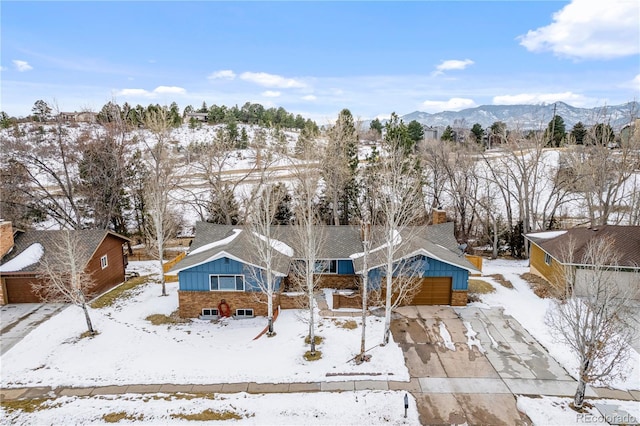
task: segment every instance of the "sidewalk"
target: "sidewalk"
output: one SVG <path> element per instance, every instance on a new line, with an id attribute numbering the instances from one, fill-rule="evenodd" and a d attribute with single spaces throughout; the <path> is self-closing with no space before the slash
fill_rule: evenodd
<path id="1" fill-rule="evenodd" d="M 149 393 L 230 393 L 246 392 L 254 394 L 273 393 L 322 392 L 342 392 L 366 390 L 386 390 L 411 392 L 415 396 L 422 394 L 495 394 L 541 395 L 573 397 L 577 384 L 573 381 L 515 379 L 443 378 L 427 378 L 411 378 L 410 382 L 365 380 L 333 381 L 329 382 L 263 383 L 248 382 L 219 384 L 184 385 L 172 384 L 141 384 L 86 387 L 36 387 L 0 389 L 0 401 L 24 399 L 54 398 L 64 396 L 120 395 L 130 393 L 142 394 Z M 593 388 L 587 387 L 587 398 L 608 398 L 640 401 L 640 391 L 622 391 L 603 388 Z"/>
<path id="2" fill-rule="evenodd" d="M 60 396 L 119 395 L 129 393 L 143 394 L 148 393 L 233 393 L 244 392 L 257 394 L 268 393 L 323 392 L 336 392 L 362 390 L 402 390 L 413 391 L 421 389 L 416 379 L 409 382 L 379 381 L 369 380 L 351 380 L 338 382 L 282 383 L 261 383 L 249 382 L 199 385 L 153 384 L 145 385 L 135 384 L 92 387 L 35 387 L 8 389 L 0 389 L 0 400 L 34 399 L 41 398 L 54 398 Z"/>

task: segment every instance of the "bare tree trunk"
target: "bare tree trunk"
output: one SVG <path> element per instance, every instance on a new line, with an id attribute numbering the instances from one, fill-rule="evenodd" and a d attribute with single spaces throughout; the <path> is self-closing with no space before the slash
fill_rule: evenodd
<path id="1" fill-rule="evenodd" d="M 360 362 L 365 361 L 366 343 L 366 327 L 368 308 L 368 259 L 371 246 L 369 224 L 366 222 L 363 226 L 363 271 L 361 284 L 362 306 L 362 314 L 361 318 L 362 322 L 361 339 L 360 353 L 358 357 Z"/>
<path id="2" fill-rule="evenodd" d="M 82 309 L 83 309 L 86 322 L 88 330 L 91 334 L 95 334 L 95 332 L 92 323 L 91 318 L 90 318 L 86 303 L 83 303 L 82 305 Z"/>
<path id="3" fill-rule="evenodd" d="M 390 271 L 393 271 L 393 262 L 388 260 L 386 266 L 387 275 L 385 289 L 386 287 L 385 302 L 385 307 L 390 307 L 387 309 L 385 309 L 385 319 L 384 326 L 383 345 L 388 344 L 390 339 L 391 313 L 392 300 L 393 284 L 393 277 Z"/>
<path id="4" fill-rule="evenodd" d="M 499 234 L 498 236 L 498 224 L 496 219 L 492 217 L 493 231 L 493 236 L 492 255 L 492 259 L 496 259 L 498 256 Z"/>
<path id="5" fill-rule="evenodd" d="M 586 383 L 583 377 L 585 373 L 584 368 L 580 368 L 580 373 L 578 379 L 578 385 L 574 397 L 574 409 L 581 409 L 583 406 L 585 396 L 586 388 Z"/>

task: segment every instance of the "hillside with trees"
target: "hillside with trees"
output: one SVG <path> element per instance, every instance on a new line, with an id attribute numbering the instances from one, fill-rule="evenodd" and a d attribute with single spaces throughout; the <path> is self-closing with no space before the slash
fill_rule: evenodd
<path id="1" fill-rule="evenodd" d="M 410 171 L 417 174 L 411 184 L 418 192 L 417 203 L 412 202 L 411 224 L 428 224 L 431 208 L 443 208 L 454 222 L 457 239 L 476 247 L 483 247 L 496 256 L 505 250 L 516 257 L 527 257 L 523 233 L 584 223 L 599 225 L 609 223 L 640 224 L 640 136 L 635 121 L 615 132 L 604 116 L 595 126 L 578 122 L 570 128 L 559 114 L 536 130 L 523 130 L 498 120 L 490 125 L 448 126 L 437 139 L 415 119 L 407 123 L 394 113 L 384 125 L 376 119 L 368 127 L 355 120 L 349 109 L 343 109 L 332 124 L 319 128 L 314 122 L 278 109 L 247 103 L 240 108 L 215 106 L 180 111 L 176 104 L 132 107 L 109 102 L 88 122 L 70 119 L 42 101 L 36 101 L 30 120 L 17 120 L 2 114 L 2 164 L 0 206 L 3 218 L 20 228 L 109 229 L 147 243 L 148 249 L 161 254 L 164 239 L 186 232 L 199 220 L 233 225 L 248 223 L 251 207 L 263 196 L 265 180 L 285 196 L 277 198 L 276 223 L 296 224 L 301 198 L 296 176 L 301 169 L 314 170 L 318 185 L 311 199 L 319 221 L 328 224 L 356 224 L 385 218 L 380 194 L 400 193 L 402 188 L 388 189 L 392 181 L 380 174 L 382 165 L 399 151 L 405 179 Z"/>

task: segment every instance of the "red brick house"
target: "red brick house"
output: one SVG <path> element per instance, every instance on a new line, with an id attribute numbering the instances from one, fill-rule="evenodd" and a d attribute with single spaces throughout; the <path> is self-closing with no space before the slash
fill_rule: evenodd
<path id="1" fill-rule="evenodd" d="M 10 222 L 1 222 L 0 227 L 0 304 L 15 303 L 37 303 L 43 301 L 33 292 L 31 283 L 42 281 L 41 262 L 51 257 L 55 250 L 56 245 L 65 231 L 31 231 L 13 230 Z M 80 244 L 80 263 L 85 265 L 85 270 L 90 273 L 95 281 L 95 285 L 91 289 L 88 295 L 97 295 L 123 282 L 125 277 L 125 270 L 127 262 L 123 246 L 129 239 L 113 232 L 102 230 L 82 230 L 70 232 L 77 233 Z"/>

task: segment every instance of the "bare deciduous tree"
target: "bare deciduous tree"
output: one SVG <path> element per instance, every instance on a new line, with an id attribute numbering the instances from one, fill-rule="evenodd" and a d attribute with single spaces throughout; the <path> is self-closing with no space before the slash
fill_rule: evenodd
<path id="1" fill-rule="evenodd" d="M 167 296 L 166 288 L 163 270 L 164 250 L 167 241 L 175 231 L 176 221 L 169 204 L 170 200 L 170 192 L 176 188 L 179 182 L 179 176 L 175 173 L 176 159 L 171 150 L 169 137 L 171 130 L 164 108 L 156 111 L 150 111 L 145 121 L 145 126 L 153 135 L 151 142 L 142 137 L 147 148 L 146 152 L 142 159 L 146 164 L 147 173 L 145 185 L 144 198 L 146 210 L 150 218 L 146 223 L 145 233 L 148 241 L 151 246 L 151 254 L 159 261 L 159 270 L 162 289 L 162 296 Z"/>
<path id="2" fill-rule="evenodd" d="M 362 326 L 361 327 L 361 339 L 360 352 L 356 358 L 356 362 L 361 363 L 367 360 L 365 353 L 366 353 L 366 328 L 367 318 L 369 310 L 368 306 L 369 284 L 368 274 L 369 258 L 372 245 L 371 238 L 371 231 L 370 220 L 365 219 L 362 225 L 363 252 L 361 253 L 362 261 L 362 265 L 364 273 L 362 274 L 361 283 L 362 310 L 361 315 Z"/>
<path id="3" fill-rule="evenodd" d="M 562 174 L 560 165 L 553 153 L 545 150 L 543 141 L 534 134 L 526 136 L 519 131 L 515 130 L 509 133 L 506 143 L 501 145 L 501 151 L 494 157 L 483 153 L 483 158 L 490 172 L 488 183 L 497 185 L 505 204 L 507 223 L 511 229 L 515 224 L 515 215 L 517 211 L 517 221 L 522 223 L 523 232 L 529 232 L 533 229 L 546 229 L 550 220 L 561 206 L 569 200 L 568 196 L 570 187 L 565 175 Z M 528 246 L 524 244 L 524 256 L 528 258 Z"/>
<path id="4" fill-rule="evenodd" d="M 234 158 L 237 153 L 235 149 L 235 142 L 224 128 L 219 128 L 211 141 L 191 144 L 187 149 L 190 165 L 195 175 L 203 178 L 206 184 L 206 190 L 202 190 L 200 185 L 194 187 L 185 183 L 180 187 L 190 198 L 189 202 L 200 215 L 201 220 L 211 220 L 211 202 L 215 201 L 215 219 L 216 223 L 231 225 L 241 220 L 235 215 L 237 203 L 235 197 L 236 189 L 260 166 L 271 161 L 269 155 L 265 158 L 258 147 L 255 161 L 249 170 L 231 170 Z M 211 198 L 210 195 L 217 195 Z"/>
<path id="5" fill-rule="evenodd" d="M 433 198 L 430 206 L 440 208 L 443 204 L 443 195 L 447 180 L 445 174 L 445 164 L 449 159 L 450 146 L 445 141 L 429 140 L 420 146 L 421 161 L 423 165 L 423 169 L 425 184 L 427 190 L 425 192 Z"/>
<path id="6" fill-rule="evenodd" d="M 630 207 L 634 205 L 635 182 L 631 179 L 640 163 L 640 132 L 636 131 L 634 135 L 621 143 L 617 149 L 611 149 L 608 142 L 601 139 L 607 136 L 596 134 L 597 126 L 593 126 L 587 134 L 597 143 L 572 146 L 567 152 L 566 156 L 569 166 L 575 176 L 575 190 L 586 208 L 592 226 L 604 225 L 612 221 L 618 223 L 622 221 L 625 215 L 621 207 L 625 206 Z M 633 215 L 633 209 L 627 209 Z"/>
<path id="7" fill-rule="evenodd" d="M 92 219 L 92 227 L 99 229 L 111 229 L 123 235 L 128 235 L 127 223 L 125 216 L 125 210 L 129 205 L 127 187 L 131 179 L 132 141 L 126 124 L 119 113 L 116 110 L 113 114 L 113 120 L 104 124 L 104 128 L 93 132 L 86 138 L 82 140 L 80 145 L 79 174 L 80 180 L 78 192 Z"/>
<path id="8" fill-rule="evenodd" d="M 454 218 L 457 225 L 457 235 L 461 240 L 466 241 L 472 229 L 477 210 L 477 203 L 479 186 L 476 165 L 476 161 L 474 155 L 477 150 L 477 144 L 465 144 L 452 147 L 448 156 L 441 164 L 447 180 L 445 191 L 449 194 L 449 198 L 452 202 L 455 214 Z"/>
<path id="9" fill-rule="evenodd" d="M 34 292 L 47 302 L 55 302 L 70 303 L 81 308 L 84 312 L 88 333 L 96 334 L 88 311 L 87 302 L 88 293 L 95 282 L 92 276 L 85 269 L 86 265 L 81 264 L 82 255 L 81 242 L 82 235 L 73 231 L 65 230 L 58 232 L 59 239 L 53 244 L 53 249 L 41 263 L 43 273 L 42 275 L 43 281 L 31 283 Z"/>
<path id="10" fill-rule="evenodd" d="M 299 281 L 299 286 L 306 293 L 308 305 L 309 325 L 310 355 L 314 357 L 316 353 L 315 338 L 315 292 L 319 277 L 316 270 L 319 264 L 319 255 L 324 242 L 324 231 L 315 207 L 315 202 L 318 196 L 320 175 L 318 169 L 305 166 L 313 162 L 313 154 L 316 149 L 315 144 L 309 144 L 304 154 L 304 164 L 295 167 L 296 193 L 297 204 L 295 208 L 295 222 L 294 229 L 296 244 L 294 248 L 297 261 L 293 263 L 293 277 Z"/>
<path id="11" fill-rule="evenodd" d="M 284 255 L 293 256 L 293 250 L 285 244 L 275 238 L 273 225 L 280 201 L 286 196 L 284 187 L 266 183 L 266 179 L 262 179 L 256 191 L 259 195 L 255 199 L 249 214 L 248 222 L 245 227 L 249 241 L 253 250 L 253 254 L 258 262 L 260 269 L 253 267 L 248 270 L 253 277 L 261 292 L 267 299 L 268 335 L 271 336 L 275 334 L 273 327 L 273 319 L 274 313 L 273 300 L 277 278 L 274 268 L 278 258 Z"/>
<path id="12" fill-rule="evenodd" d="M 384 292 L 385 296 L 385 323 L 383 344 L 388 344 L 390 336 L 391 313 L 394 308 L 412 295 L 418 282 L 414 271 L 409 268 L 403 268 L 409 264 L 405 262 L 398 263 L 398 255 L 403 247 L 411 242 L 412 234 L 407 230 L 422 213 L 423 202 L 420 189 L 420 175 L 417 156 L 407 150 L 403 141 L 385 139 L 381 154 L 369 169 L 369 173 L 375 174 L 375 178 L 370 180 L 378 183 L 378 187 L 371 193 L 375 198 L 373 205 L 374 212 L 372 220 L 379 234 L 374 237 L 373 250 L 378 252 L 382 264 L 381 268 L 384 272 L 385 278 Z"/>
<path id="13" fill-rule="evenodd" d="M 567 248 L 566 263 L 563 280 L 567 294 L 551 306 L 545 319 L 553 334 L 560 341 L 566 343 L 579 359 L 578 376 L 578 384 L 574 398 L 574 407 L 579 410 L 583 404 L 587 384 L 600 382 L 605 383 L 610 380 L 625 375 L 624 366 L 629 354 L 629 343 L 634 336 L 635 329 L 634 316 L 629 303 L 634 296 L 633 285 L 626 287 L 619 284 L 620 269 L 617 265 L 619 255 L 614 250 L 614 242 L 610 237 L 591 240 L 586 246 L 582 259 L 571 259 L 574 248 L 571 242 Z M 576 296 L 575 286 L 580 286 L 583 296 Z M 574 263 L 584 265 L 579 269 L 570 265 Z M 639 286 L 636 282 L 635 289 Z"/>
<path id="14" fill-rule="evenodd" d="M 15 137 L 9 137 L 3 138 L 1 147 L 3 152 L 4 161 L 12 161 L 13 166 L 21 169 L 20 174 L 25 176 L 28 183 L 16 187 L 34 208 L 38 210 L 64 228 L 82 229 L 87 219 L 79 200 L 77 192 L 78 186 L 78 142 L 70 135 L 58 113 L 56 123 L 52 126 L 39 126 L 20 133 Z"/>

